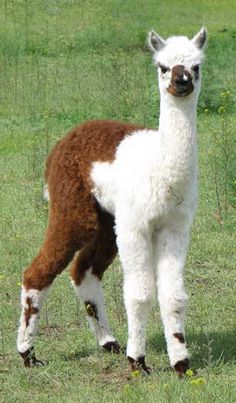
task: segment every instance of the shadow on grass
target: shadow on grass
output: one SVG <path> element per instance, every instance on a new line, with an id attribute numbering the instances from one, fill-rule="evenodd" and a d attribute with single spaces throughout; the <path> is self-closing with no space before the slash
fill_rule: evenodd
<path id="1" fill-rule="evenodd" d="M 193 366 L 200 367 L 204 367 L 208 365 L 214 366 L 220 363 L 235 363 L 236 357 L 236 345 L 235 341 L 236 337 L 236 327 L 232 328 L 232 329 L 224 331 L 218 331 L 202 332 L 195 334 L 189 334 L 188 341 L 192 351 L 191 361 Z"/>
<path id="2" fill-rule="evenodd" d="M 196 333 L 191 331 L 186 333 L 188 345 L 191 352 L 191 366 L 194 368 L 203 368 L 210 365 L 215 366 L 221 363 L 235 363 L 236 359 L 236 326 L 230 330 L 224 331 L 218 331 L 202 332 Z M 147 343 L 149 349 L 151 349 L 153 353 L 167 353 L 164 334 L 159 333 L 155 334 L 152 334 Z"/>
<path id="3" fill-rule="evenodd" d="M 221 364 L 234 364 L 236 359 L 236 345 L 235 341 L 236 335 L 236 327 L 230 330 L 203 332 L 188 331 L 187 336 L 188 346 L 191 353 L 191 368 L 196 369 L 205 368 L 210 366 L 215 368 Z M 147 337 L 147 350 L 153 354 L 167 354 L 165 338 L 162 332 L 153 333 Z M 97 349 L 91 346 L 86 345 L 79 350 L 71 354 L 62 354 L 61 357 L 66 362 L 80 361 L 80 360 L 97 354 Z M 109 354 L 105 350 L 101 349 L 100 353 Z M 124 356 L 124 350 L 118 355 Z"/>
<path id="4" fill-rule="evenodd" d="M 85 347 L 83 349 L 72 354 L 66 355 L 62 355 L 62 358 L 66 361 L 74 361 L 94 355 L 98 353 L 98 350 L 93 348 Z M 99 353 L 110 355 L 113 355 L 114 357 L 119 356 L 125 356 L 126 354 L 126 348 L 122 346 L 121 347 L 120 353 L 112 353 L 109 351 L 101 347 L 99 349 Z"/>
<path id="5" fill-rule="evenodd" d="M 65 361 L 77 361 L 90 356 L 96 353 L 96 349 L 87 347 L 82 349 L 81 350 L 68 355 L 66 354 L 64 355 L 63 353 L 62 358 Z"/>

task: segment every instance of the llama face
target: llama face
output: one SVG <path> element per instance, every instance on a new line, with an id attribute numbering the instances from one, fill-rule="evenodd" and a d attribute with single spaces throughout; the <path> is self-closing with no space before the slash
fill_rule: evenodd
<path id="1" fill-rule="evenodd" d="M 203 48 L 205 44 L 207 36 L 205 28 L 202 28 L 196 36 L 190 40 L 186 37 L 182 36 L 178 36 L 172 37 L 166 40 L 163 39 L 153 31 L 149 33 L 149 45 L 154 54 L 154 62 L 158 70 L 159 82 L 159 86 L 161 93 L 166 93 L 176 97 L 186 97 L 192 94 L 198 95 L 200 88 L 200 68 L 203 58 Z"/>

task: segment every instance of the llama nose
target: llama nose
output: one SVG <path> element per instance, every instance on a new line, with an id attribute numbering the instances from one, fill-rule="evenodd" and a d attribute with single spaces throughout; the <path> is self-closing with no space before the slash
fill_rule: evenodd
<path id="1" fill-rule="evenodd" d="M 190 94 L 194 89 L 190 72 L 186 69 L 184 65 L 177 65 L 172 68 L 172 72 L 171 83 L 168 92 L 169 92 L 173 95 L 178 96 L 185 96 Z"/>
<path id="2" fill-rule="evenodd" d="M 177 65 L 173 67 L 172 72 L 172 82 L 175 86 L 176 87 L 181 89 L 185 88 L 189 86 L 191 82 L 191 76 L 189 72 L 186 69 L 184 65 Z"/>
<path id="3" fill-rule="evenodd" d="M 176 77 L 175 82 L 176 85 L 179 86 L 188 86 L 190 81 L 190 77 L 189 77 L 184 73 L 180 76 Z"/>

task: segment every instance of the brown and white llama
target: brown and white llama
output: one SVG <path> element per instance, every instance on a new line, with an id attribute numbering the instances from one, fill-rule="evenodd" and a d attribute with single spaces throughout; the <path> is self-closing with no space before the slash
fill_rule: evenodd
<path id="1" fill-rule="evenodd" d="M 187 297 L 184 286 L 183 274 L 189 239 L 189 234 L 195 211 L 197 195 L 197 156 L 196 109 L 200 86 L 200 65 L 203 59 L 203 48 L 206 41 L 206 31 L 203 27 L 191 40 L 181 35 L 164 40 L 153 31 L 149 35 L 149 45 L 154 55 L 154 62 L 158 71 L 161 104 L 160 111 L 159 130 L 149 130 L 136 125 L 110 121 L 90 121 L 75 128 L 58 143 L 48 157 L 45 176 L 48 186 L 50 201 L 49 221 L 44 242 L 38 255 L 24 273 L 21 299 L 22 309 L 18 334 L 17 347 L 26 367 L 43 363 L 36 359 L 33 345 L 40 311 L 55 277 L 72 261 L 70 274 L 75 291 L 84 303 L 90 324 L 96 335 L 99 345 L 110 351 L 120 352 L 119 345 L 109 328 L 106 316 L 101 282 L 103 274 L 119 251 L 124 276 L 124 299 L 128 320 L 128 335 L 127 356 L 132 369 L 140 367 L 145 371 L 150 372 L 145 363 L 145 330 L 150 304 L 157 291 L 171 366 L 179 373 L 184 373 L 189 366 L 189 358 L 185 340 L 184 321 Z"/>

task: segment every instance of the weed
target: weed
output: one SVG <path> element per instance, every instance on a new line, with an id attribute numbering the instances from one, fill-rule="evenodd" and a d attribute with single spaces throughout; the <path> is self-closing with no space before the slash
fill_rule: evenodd
<path id="1" fill-rule="evenodd" d="M 236 208 L 236 143 L 235 134 L 236 120 L 232 113 L 232 94 L 228 89 L 219 94 L 220 104 L 217 113 L 218 114 L 217 125 L 209 124 L 208 115 L 209 110 L 205 109 L 206 117 L 206 125 L 211 138 L 211 143 L 208 152 L 209 160 L 212 170 L 212 178 L 214 185 L 217 210 L 215 217 L 222 229 L 223 228 L 225 219 L 227 219 L 228 212 L 230 208 Z"/>

